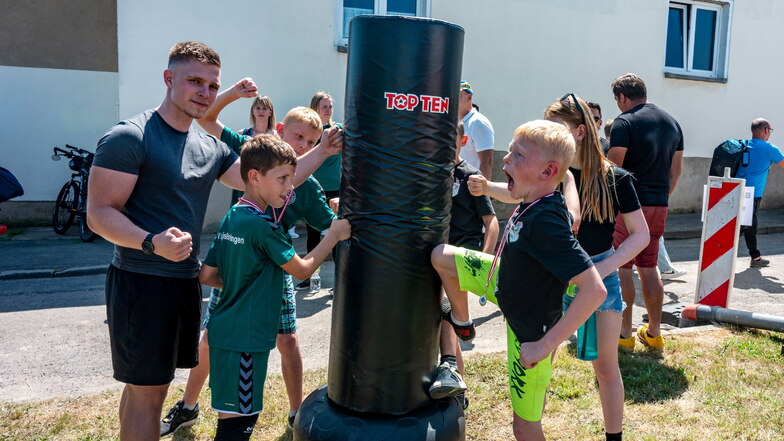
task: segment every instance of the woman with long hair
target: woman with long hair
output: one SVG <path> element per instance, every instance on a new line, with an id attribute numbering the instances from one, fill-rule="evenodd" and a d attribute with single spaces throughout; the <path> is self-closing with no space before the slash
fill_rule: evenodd
<path id="1" fill-rule="evenodd" d="M 268 134 L 277 135 L 276 126 L 276 122 L 273 103 L 268 96 L 256 96 L 250 108 L 250 120 L 251 126 L 240 131 L 239 134 L 247 136 L 253 136 L 261 134 Z"/>
<path id="2" fill-rule="evenodd" d="M 565 124 L 571 131 L 576 142 L 576 152 L 570 170 L 574 176 L 580 201 L 581 222 L 576 234 L 580 245 L 591 256 L 608 292 L 605 302 L 596 311 L 596 335 L 598 357 L 591 361 L 598 382 L 607 440 L 621 440 L 624 399 L 624 388 L 618 364 L 618 338 L 621 328 L 622 312 L 625 307 L 621 294 L 617 268 L 630 260 L 646 246 L 649 240 L 648 228 L 629 173 L 612 163 L 604 156 L 596 127 L 587 104 L 573 94 L 568 94 L 553 103 L 545 110 L 545 119 Z M 617 249 L 612 248 L 615 220 L 619 212 L 631 234 Z M 572 297 L 568 293 L 564 295 L 564 308 L 567 309 Z"/>

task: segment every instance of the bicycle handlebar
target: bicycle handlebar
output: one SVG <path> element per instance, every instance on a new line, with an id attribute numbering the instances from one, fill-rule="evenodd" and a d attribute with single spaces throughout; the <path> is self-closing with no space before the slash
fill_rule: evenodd
<path id="1" fill-rule="evenodd" d="M 92 152 L 73 146 L 66 144 L 65 147 L 76 151 L 84 155 L 91 154 L 92 154 Z"/>

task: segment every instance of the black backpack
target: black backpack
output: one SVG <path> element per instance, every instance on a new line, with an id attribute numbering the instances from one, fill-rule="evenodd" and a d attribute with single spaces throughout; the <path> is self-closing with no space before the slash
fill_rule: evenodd
<path id="1" fill-rule="evenodd" d="M 709 175 L 721 177 L 724 176 L 724 171 L 725 167 L 731 168 L 730 176 L 735 177 L 740 167 L 746 167 L 749 163 L 749 155 L 747 150 L 748 140 L 744 140 L 728 139 L 717 146 L 714 150 L 709 170 Z"/>

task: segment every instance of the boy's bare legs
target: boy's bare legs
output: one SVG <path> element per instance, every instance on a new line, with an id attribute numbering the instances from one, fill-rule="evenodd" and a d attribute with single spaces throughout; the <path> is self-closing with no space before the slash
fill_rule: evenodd
<path id="1" fill-rule="evenodd" d="M 467 292 L 459 290 L 459 282 L 457 270 L 455 262 L 456 247 L 442 244 L 437 246 L 431 254 L 431 263 L 438 273 L 441 279 L 444 290 L 451 304 L 453 318 L 462 322 L 466 322 L 470 320 L 467 300 Z"/>
<path id="2" fill-rule="evenodd" d="M 303 363 L 296 332 L 291 334 L 277 334 L 276 344 L 281 357 L 281 369 L 289 401 L 290 410 L 299 410 L 303 399 Z"/>
<path id="3" fill-rule="evenodd" d="M 513 425 L 513 431 L 516 441 L 544 441 L 545 439 L 542 428 L 541 421 L 527 421 L 523 419 L 516 414 L 514 414 Z"/>
<path id="4" fill-rule="evenodd" d="M 461 375 L 465 374 L 462 352 L 457 336 L 450 330 L 451 326 L 447 321 L 441 320 L 440 343 L 440 350 L 442 355 L 453 355 L 456 357 L 458 369 Z"/>
<path id="5" fill-rule="evenodd" d="M 637 268 L 641 283 L 643 299 L 647 310 L 649 323 L 647 331 L 652 338 L 660 335 L 660 329 L 664 292 L 658 268 L 656 266 L 649 268 Z"/>
<path id="6" fill-rule="evenodd" d="M 619 273 L 620 285 L 622 293 L 622 297 L 627 306 L 622 314 L 621 335 L 625 338 L 632 336 L 632 313 L 636 295 L 636 290 L 631 269 L 623 268 L 618 268 Z"/>
<path id="7" fill-rule="evenodd" d="M 591 362 L 599 385 L 599 393 L 604 417 L 605 429 L 606 433 L 617 433 L 622 431 L 622 425 L 624 405 L 624 386 L 618 364 L 618 345 L 617 340 L 621 323 L 621 314 L 613 311 L 596 312 L 597 322 L 598 350 L 598 358 Z"/>
<path id="8" fill-rule="evenodd" d="M 457 337 L 451 329 L 451 325 L 446 321 L 442 320 L 440 328 L 440 351 L 441 355 L 452 355 L 457 357 L 457 354 L 460 350 Z M 458 363 L 458 369 L 462 374 L 463 372 L 461 363 Z"/>
<path id="9" fill-rule="evenodd" d="M 200 393 L 209 374 L 210 366 L 208 336 L 208 331 L 204 329 L 199 345 L 199 364 L 195 367 L 190 369 L 183 397 L 184 404 L 189 405 L 194 405 L 197 403 Z"/>
<path id="10" fill-rule="evenodd" d="M 121 397 L 119 413 L 120 423 L 120 441 L 140 441 L 158 439 L 160 435 L 160 416 L 165 398 L 170 384 L 151 386 L 141 386 L 126 384 Z"/>

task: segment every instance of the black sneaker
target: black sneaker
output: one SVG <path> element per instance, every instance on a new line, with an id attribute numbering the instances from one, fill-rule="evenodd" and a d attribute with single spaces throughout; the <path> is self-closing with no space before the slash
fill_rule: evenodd
<path id="1" fill-rule="evenodd" d="M 288 427 L 289 429 L 293 429 L 294 422 L 297 415 L 297 413 L 292 414 L 288 415 Z"/>
<path id="2" fill-rule="evenodd" d="M 447 362 L 444 362 L 436 368 L 436 377 L 429 389 L 429 394 L 432 399 L 440 399 L 455 396 L 466 391 L 467 387 L 459 372 Z"/>
<path id="3" fill-rule="evenodd" d="M 750 268 L 759 268 L 768 267 L 770 262 L 771 261 L 761 258 L 757 258 L 759 259 L 751 259 L 750 266 Z"/>
<path id="4" fill-rule="evenodd" d="M 454 329 L 454 331 L 461 341 L 470 341 L 474 339 L 475 335 L 475 326 L 473 322 L 468 325 L 459 325 L 454 322 L 451 315 L 451 305 L 443 304 L 442 307 L 442 319 L 450 323 Z"/>
<path id="5" fill-rule="evenodd" d="M 310 286 L 310 280 L 308 279 L 306 280 L 305 280 L 296 285 L 295 290 L 298 291 L 309 290 Z"/>
<path id="6" fill-rule="evenodd" d="M 171 408 L 165 417 L 161 420 L 160 427 L 160 436 L 161 438 L 169 436 L 173 434 L 179 429 L 185 427 L 189 427 L 197 423 L 199 411 L 198 404 L 197 402 L 193 410 L 184 409 L 184 403 L 181 399 Z"/>

